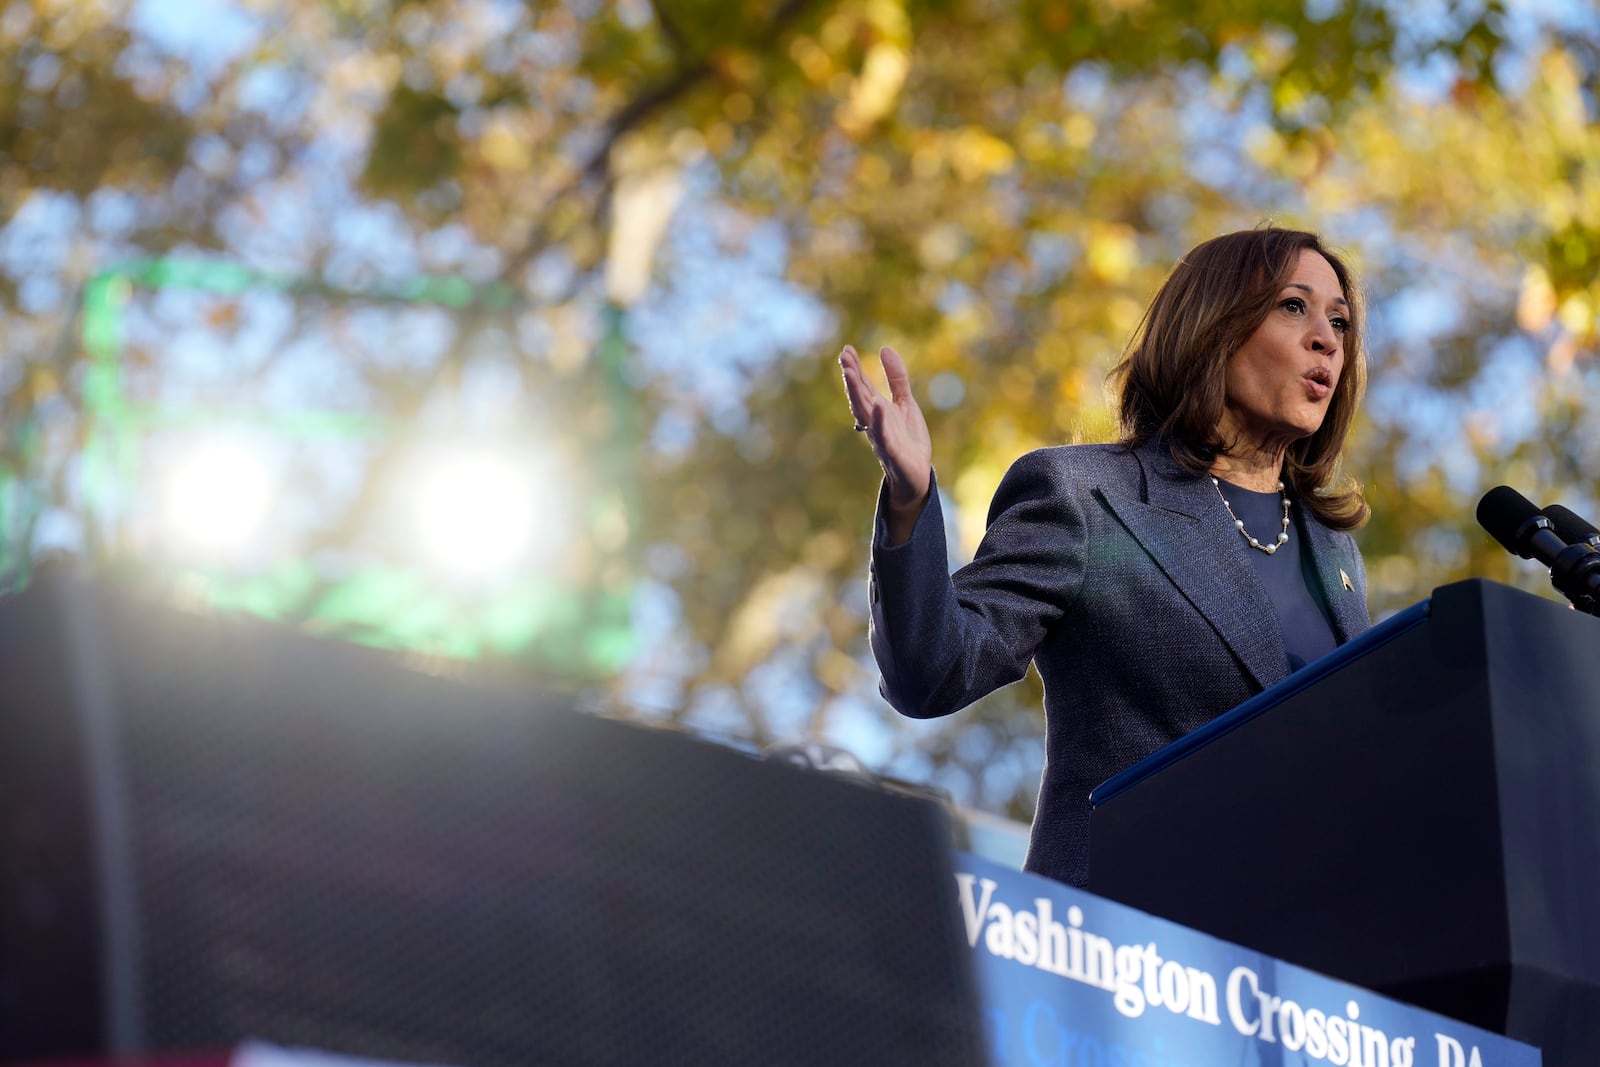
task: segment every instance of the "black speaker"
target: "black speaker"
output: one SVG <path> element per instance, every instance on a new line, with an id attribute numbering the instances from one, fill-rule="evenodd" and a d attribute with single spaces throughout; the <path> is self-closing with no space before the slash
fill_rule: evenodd
<path id="1" fill-rule="evenodd" d="M 945 815 L 928 801 L 755 758 L 694 739 L 575 712 L 560 702 L 473 687 L 402 669 L 387 653 L 315 639 L 269 623 L 182 612 L 66 574 L 54 574 L 0 605 L 0 1058 L 105 1057 L 226 1048 L 250 1037 L 362 1056 L 472 1067 L 668 1064 L 982 1064 L 975 986 L 954 900 Z"/>

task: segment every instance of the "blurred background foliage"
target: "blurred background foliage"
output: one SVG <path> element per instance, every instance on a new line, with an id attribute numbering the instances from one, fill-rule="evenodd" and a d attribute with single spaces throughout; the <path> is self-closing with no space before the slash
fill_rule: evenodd
<path id="1" fill-rule="evenodd" d="M 1346 467 L 1366 487 L 1375 518 L 1360 535 L 1379 617 L 1469 575 L 1541 590 L 1544 579 L 1475 529 L 1477 495 L 1501 481 L 1595 515 L 1599 477 L 1600 19 L 1582 2 L 1171 0 L 337 0 L 12 0 L 0 10 L 0 405 L 0 526 L 13 579 L 47 553 L 78 555 L 220 602 L 371 640 L 429 655 L 472 656 L 619 714 L 667 721 L 754 745 L 813 737 L 845 745 L 882 772 L 943 787 L 964 804 L 1026 818 L 1043 756 L 1036 676 L 942 723 L 903 722 L 878 701 L 865 639 L 864 572 L 876 470 L 844 407 L 834 356 L 842 342 L 903 351 L 931 425 L 961 557 L 971 552 L 1000 474 L 1025 449 L 1112 434 L 1104 378 L 1175 257 L 1207 236 L 1268 221 L 1318 230 L 1352 258 L 1366 285 L 1371 388 Z M 561 553 L 463 593 L 402 562 L 382 489 L 418 441 L 532 433 L 565 473 L 576 533 Z M 177 559 L 144 514 L 152 491 L 143 474 L 205 411 L 224 424 L 246 412 L 285 440 L 284 542 L 226 573 Z M 614 609 L 600 653 L 571 645 L 603 601 Z"/>

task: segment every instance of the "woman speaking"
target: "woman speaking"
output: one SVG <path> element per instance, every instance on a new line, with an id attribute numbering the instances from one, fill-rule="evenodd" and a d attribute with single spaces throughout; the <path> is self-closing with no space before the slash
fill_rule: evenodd
<path id="1" fill-rule="evenodd" d="M 1369 625 L 1362 560 L 1348 531 L 1365 522 L 1368 509 L 1355 483 L 1339 480 L 1339 460 L 1364 382 L 1356 292 L 1345 264 L 1312 234 L 1266 227 L 1214 238 L 1185 255 L 1162 285 L 1113 377 L 1120 389 L 1120 442 L 1048 448 L 1026 454 L 1007 471 L 991 503 L 986 533 L 972 562 L 950 576 L 927 426 L 912 395 L 904 362 L 891 348 L 881 353 L 891 395 L 885 399 L 869 382 L 852 347 L 840 355 L 850 409 L 883 468 L 871 562 L 872 643 L 886 699 L 903 714 L 924 719 L 949 714 L 1038 666 L 1046 693 L 1046 759 L 1025 868 L 1077 886 L 1088 880 L 1088 796 L 1092 787 L 1361 632 Z"/>

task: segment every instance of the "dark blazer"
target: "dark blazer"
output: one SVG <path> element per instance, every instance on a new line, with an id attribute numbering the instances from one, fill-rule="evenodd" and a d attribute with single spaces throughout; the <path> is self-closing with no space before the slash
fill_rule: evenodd
<path id="1" fill-rule="evenodd" d="M 950 576 L 937 487 L 907 544 L 890 548 L 882 537 L 882 502 L 871 562 L 872 647 L 882 674 L 881 693 L 899 712 L 921 718 L 946 715 L 1021 677 L 1032 659 L 1045 683 L 1046 757 L 1026 868 L 1077 886 L 1087 882 L 1089 794 L 1095 785 L 1286 676 L 1290 667 L 1275 612 L 1249 563 L 1245 546 L 1210 479 L 1183 472 L 1159 441 L 1132 450 L 1116 444 L 1041 449 L 1020 458 L 1007 472 L 991 504 L 987 531 L 973 561 Z M 1293 536 L 1303 536 L 1340 644 L 1369 627 L 1363 564 L 1352 537 L 1323 527 L 1296 503 Z"/>

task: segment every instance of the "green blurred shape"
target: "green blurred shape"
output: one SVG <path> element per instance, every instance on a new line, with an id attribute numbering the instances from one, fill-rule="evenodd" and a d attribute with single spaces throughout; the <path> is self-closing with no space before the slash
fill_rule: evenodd
<path id="1" fill-rule="evenodd" d="M 276 620 L 285 619 L 290 606 L 303 601 L 315 588 L 317 581 L 315 571 L 308 561 L 296 559 L 284 562 L 262 574 L 240 577 L 223 574 L 210 575 L 207 585 L 211 605 L 221 611 L 245 614 Z"/>
<path id="2" fill-rule="evenodd" d="M 523 575 L 488 590 L 452 589 L 402 565 L 374 564 L 326 585 L 310 560 L 297 559 L 255 576 L 193 570 L 193 588 L 213 609 L 279 620 L 299 620 L 316 631 L 376 646 L 465 659 L 487 657 L 518 662 L 567 677 L 596 677 L 617 672 L 632 657 L 631 594 L 566 582 L 555 575 Z M 462 278 L 426 276 L 358 291 L 331 286 L 322 280 L 260 273 L 237 263 L 148 257 L 97 273 L 84 289 L 82 335 L 89 362 L 83 384 L 88 435 L 83 450 L 83 482 L 93 541 L 103 546 L 123 514 L 117 494 L 137 484 L 140 433 L 153 429 L 242 424 L 295 439 L 381 439 L 395 430 L 382 416 L 326 410 L 273 411 L 130 404 L 124 392 L 125 315 L 134 291 L 171 289 L 233 295 L 259 291 L 318 296 L 338 301 L 512 311 L 521 300 L 516 288 L 503 282 L 479 287 Z M 601 467 L 596 473 L 621 500 L 629 530 L 636 530 L 638 495 L 629 460 L 639 425 L 622 369 L 628 351 L 621 308 L 608 308 L 593 364 L 606 386 L 616 418 L 608 439 L 594 443 Z M 14 511 L 7 482 L 0 479 L 0 537 L 5 534 Z"/>
<path id="3" fill-rule="evenodd" d="M 388 422 L 380 417 L 355 412 L 306 410 L 281 412 L 242 410 L 227 408 L 173 408 L 148 405 L 129 405 L 126 409 L 128 417 L 145 429 L 184 429 L 217 425 L 246 426 L 279 432 L 295 438 L 312 439 L 333 437 L 376 438 L 392 432 Z"/>

